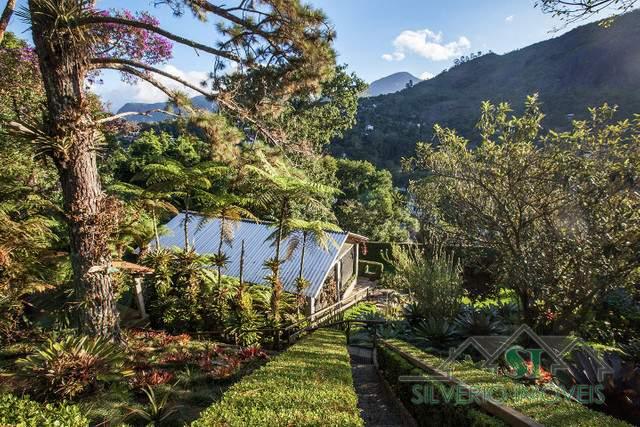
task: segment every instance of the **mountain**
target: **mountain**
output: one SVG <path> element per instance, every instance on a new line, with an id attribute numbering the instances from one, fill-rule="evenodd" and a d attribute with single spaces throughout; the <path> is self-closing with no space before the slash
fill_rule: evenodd
<path id="1" fill-rule="evenodd" d="M 640 10 L 618 17 L 610 28 L 604 28 L 595 23 L 582 26 L 555 38 L 502 55 L 490 53 L 452 68 L 431 79 L 417 83 L 412 87 L 397 93 L 360 99 L 357 125 L 342 138 L 332 143 L 329 150 L 336 156 L 368 160 L 380 167 L 390 169 L 399 184 L 407 181 L 400 171 L 400 158 L 413 155 L 416 141 L 431 141 L 434 123 L 459 130 L 462 135 L 471 138 L 478 137 L 473 127 L 478 120 L 482 101 L 509 102 L 516 113 L 521 113 L 526 95 L 538 93 L 546 116 L 543 124 L 546 128 L 565 129 L 569 127 L 572 119 L 588 118 L 587 108 L 608 102 L 619 106 L 618 118 L 631 117 L 640 110 Z"/>
<path id="2" fill-rule="evenodd" d="M 383 95 L 397 92 L 407 88 L 407 85 L 412 85 L 421 81 L 421 79 L 407 72 L 398 72 L 375 81 L 371 83 L 364 95 L 367 97 Z"/>
<path id="3" fill-rule="evenodd" d="M 145 112 L 158 109 L 163 110 L 168 110 L 167 102 L 163 102 L 159 103 L 125 103 L 117 112 L 117 114 L 125 112 Z M 170 116 L 161 112 L 154 112 L 147 115 L 137 115 L 127 116 L 126 119 L 133 122 L 143 123 L 159 122 L 173 118 Z M 214 102 L 207 100 L 204 95 L 192 97 L 191 102 L 195 108 L 213 111 L 217 111 L 217 106 Z"/>

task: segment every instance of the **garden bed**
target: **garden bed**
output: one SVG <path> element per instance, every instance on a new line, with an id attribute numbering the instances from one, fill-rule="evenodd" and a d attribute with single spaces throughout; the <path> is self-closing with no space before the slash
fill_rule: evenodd
<path id="1" fill-rule="evenodd" d="M 452 364 L 450 374 L 463 383 L 480 391 L 492 391 L 495 397 L 495 390 L 500 390 L 501 399 L 500 403 L 546 426 L 629 426 L 625 422 L 590 409 L 576 402 L 573 402 L 559 396 L 551 395 L 534 387 L 515 382 L 509 378 L 477 367 L 473 363 L 465 361 Z M 412 413 L 419 423 L 423 419 L 422 425 L 454 425 L 458 423 L 467 423 L 483 425 L 503 425 L 502 421 L 480 411 L 476 405 L 464 405 L 446 404 L 432 405 L 411 403 L 414 397 L 411 383 L 399 383 L 398 377 L 404 375 L 425 375 L 424 371 L 411 364 L 397 352 L 381 344 L 378 348 L 378 360 L 386 378 L 392 385 L 398 396 Z M 443 360 L 400 340 L 391 339 L 387 341 L 392 346 L 434 368 L 440 366 Z"/>
<path id="2" fill-rule="evenodd" d="M 129 373 L 120 380 L 92 386 L 74 396 L 69 400 L 82 416 L 90 420 L 90 425 L 99 425 L 107 421 L 109 425 L 146 425 L 152 421 L 157 425 L 185 425 L 198 418 L 201 412 L 221 397 L 225 390 L 241 377 L 263 364 L 269 358 L 263 351 L 252 347 L 243 349 L 210 341 L 195 340 L 188 335 L 170 335 L 163 332 L 140 330 L 126 331 L 124 351 L 126 361 L 123 367 Z M 41 402 L 24 403 L 20 406 L 29 409 L 32 413 L 39 404 L 45 413 L 46 406 L 56 407 L 61 399 L 58 393 L 52 394 L 37 393 L 31 380 L 11 375 L 16 371 L 16 361 L 34 351 L 38 344 L 25 342 L 8 346 L 0 352 L 0 373 L 6 374 L 0 378 L 0 392 L 21 396 L 24 392 Z M 14 415 L 0 409 L 0 420 Z M 5 405 L 4 410 L 11 409 Z"/>
<path id="3" fill-rule="evenodd" d="M 356 396 L 353 385 L 349 355 L 346 346 L 346 339 L 343 332 L 327 330 L 319 330 L 295 345 L 264 366 L 231 387 L 220 401 L 211 406 L 194 425 L 198 427 L 211 426 L 249 426 L 323 425 L 362 426 L 363 422 L 359 415 Z"/>

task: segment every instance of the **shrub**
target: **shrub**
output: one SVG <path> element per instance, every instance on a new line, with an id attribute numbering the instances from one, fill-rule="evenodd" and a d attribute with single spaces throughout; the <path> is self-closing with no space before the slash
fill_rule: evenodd
<path id="1" fill-rule="evenodd" d="M 144 262 L 154 268 L 154 274 L 148 278 L 149 298 L 149 313 L 152 326 L 166 329 L 172 332 L 192 331 L 202 329 L 204 320 L 204 304 L 212 299 L 212 293 L 218 278 L 208 267 L 212 263 L 209 257 L 199 255 L 193 251 L 159 251 L 148 255 Z"/>
<path id="2" fill-rule="evenodd" d="M 55 405 L 53 404 L 41 404 L 31 400 L 26 396 L 20 398 L 11 394 L 0 394 L 0 425 L 6 426 L 43 427 L 56 427 L 60 426 L 69 427 L 85 427 L 89 425 L 89 420 L 81 414 L 80 409 L 76 406 L 64 403 Z"/>
<path id="3" fill-rule="evenodd" d="M 573 426 L 629 426 L 625 422 L 590 409 L 578 403 L 559 396 L 547 393 L 535 387 L 522 384 L 513 380 L 506 376 L 478 368 L 470 361 L 456 362 L 449 365 L 450 375 L 477 390 L 485 391 L 501 397 L 501 403 L 516 410 L 546 426 L 560 426 L 564 427 Z M 388 340 L 394 346 L 433 367 L 438 367 L 443 363 L 443 359 L 425 352 L 403 341 L 397 340 Z M 386 364 L 391 367 L 398 365 L 397 361 L 401 356 L 381 345 L 379 354 L 387 354 Z M 414 375 L 424 375 L 424 371 L 414 368 Z M 432 405 L 418 405 L 422 406 L 434 406 Z"/>
<path id="4" fill-rule="evenodd" d="M 413 334 L 416 340 L 422 342 L 427 345 L 441 350 L 448 349 L 449 347 L 457 337 L 455 327 L 445 319 L 429 318 L 420 322 L 413 327 Z"/>
<path id="5" fill-rule="evenodd" d="M 414 397 L 412 389 L 413 384 L 399 381 L 399 376 L 419 376 L 424 375 L 423 371 L 413 366 L 398 354 L 381 345 L 377 350 L 377 359 L 384 377 L 391 386 L 394 393 L 402 402 L 420 426 L 456 426 L 460 425 L 482 427 L 491 427 L 506 426 L 500 420 L 492 417 L 480 411 L 476 405 L 470 405 L 458 406 L 451 404 L 430 405 L 424 404 L 418 405 L 411 402 Z M 441 400 L 441 396 L 432 396 Z"/>
<path id="6" fill-rule="evenodd" d="M 394 244 L 389 260 L 393 265 L 396 272 L 391 283 L 396 289 L 409 295 L 415 303 L 416 307 L 413 314 L 420 314 L 424 318 L 429 317 L 442 318 L 450 320 L 458 313 L 464 291 L 462 286 L 461 269 L 459 263 L 455 261 L 453 255 L 446 253 L 442 247 L 436 246 L 430 257 L 426 257 L 424 253 L 417 247 L 403 248 Z"/>
<path id="7" fill-rule="evenodd" d="M 351 307 L 344 312 L 343 319 L 346 320 L 364 320 L 369 318 L 369 316 L 377 316 L 376 319 L 380 319 L 382 318 L 379 313 L 379 309 L 375 303 L 361 302 Z"/>
<path id="8" fill-rule="evenodd" d="M 125 368 L 126 355 L 118 346 L 102 339 L 92 339 L 88 337 L 68 336 L 58 341 L 50 339 L 31 355 L 16 361 L 17 375 L 25 384 L 28 390 L 43 398 L 53 397 L 62 398 L 70 398 L 93 391 L 104 384 L 114 382 L 133 374 Z"/>
<path id="9" fill-rule="evenodd" d="M 456 329 L 458 334 L 463 337 L 496 335 L 500 335 L 506 332 L 507 328 L 498 316 L 496 311 L 490 308 L 483 308 L 479 309 L 472 307 L 467 307 L 456 317 L 455 322 Z"/>
<path id="10" fill-rule="evenodd" d="M 320 330 L 295 345 L 267 364 L 231 387 L 224 395 L 223 399 L 206 410 L 198 421 L 194 422 L 193 427 L 216 426 L 247 426 L 322 425 L 362 426 L 363 422 L 360 417 L 351 375 L 350 359 L 346 347 L 345 335 L 337 331 Z"/>

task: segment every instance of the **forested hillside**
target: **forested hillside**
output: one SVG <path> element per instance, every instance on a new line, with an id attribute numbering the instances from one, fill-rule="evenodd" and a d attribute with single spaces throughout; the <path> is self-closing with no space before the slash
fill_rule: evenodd
<path id="1" fill-rule="evenodd" d="M 538 93 L 546 116 L 543 125 L 548 128 L 563 129 L 574 119 L 585 118 L 588 114 L 587 108 L 607 102 L 619 106 L 619 117 L 630 117 L 640 109 L 640 47 L 637 42 L 640 32 L 640 12 L 632 12 L 618 18 L 610 28 L 603 28 L 596 23 L 583 26 L 557 37 L 504 55 L 488 54 L 454 67 L 430 80 L 421 82 L 406 90 L 393 94 L 361 99 L 358 114 L 358 124 L 341 139 L 334 141 L 330 149 L 334 155 L 367 160 L 394 173 L 396 180 L 404 180 L 399 171 L 400 157 L 412 155 L 417 141 L 431 141 L 433 125 L 437 123 L 456 129 L 465 136 L 473 137 L 472 130 L 479 116 L 481 102 L 487 100 L 494 102 L 510 102 L 517 113 L 522 110 L 527 94 Z"/>

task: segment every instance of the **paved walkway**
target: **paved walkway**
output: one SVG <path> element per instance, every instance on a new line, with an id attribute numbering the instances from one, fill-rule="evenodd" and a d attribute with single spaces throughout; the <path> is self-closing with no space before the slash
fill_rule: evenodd
<path id="1" fill-rule="evenodd" d="M 366 427 L 399 427 L 403 425 L 400 414 L 392 397 L 388 395 L 378 375 L 372 360 L 372 350 L 358 347 L 350 346 L 349 351 L 351 356 L 352 374 L 355 388 L 358 398 L 358 405 Z"/>

